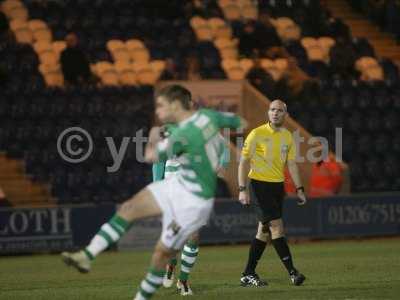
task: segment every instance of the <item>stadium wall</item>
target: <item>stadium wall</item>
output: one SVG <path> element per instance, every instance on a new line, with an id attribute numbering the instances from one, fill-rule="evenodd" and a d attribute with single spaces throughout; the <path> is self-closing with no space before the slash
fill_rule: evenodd
<path id="1" fill-rule="evenodd" d="M 295 199 L 287 198 L 284 204 L 284 219 L 287 236 L 291 238 L 326 239 L 400 235 L 400 194 L 378 194 L 374 195 L 343 196 L 315 199 L 311 199 L 305 207 L 297 207 Z M 9 208 L 0 209 L 0 254 L 30 253 L 37 252 L 56 252 L 68 249 L 75 249 L 86 245 L 102 224 L 115 213 L 116 208 L 114 204 L 95 205 L 64 206 L 45 208 Z M 214 211 L 208 224 L 201 230 L 201 240 L 203 244 L 220 244 L 249 242 L 254 236 L 256 225 L 256 218 L 252 207 L 243 207 L 235 199 L 217 199 Z M 131 229 L 119 243 L 118 249 L 126 249 L 151 248 L 160 235 L 160 218 L 152 218 L 135 222 Z"/>

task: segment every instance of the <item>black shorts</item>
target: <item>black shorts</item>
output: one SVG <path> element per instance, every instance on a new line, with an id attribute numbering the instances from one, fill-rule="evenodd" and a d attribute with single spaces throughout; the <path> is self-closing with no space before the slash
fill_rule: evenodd
<path id="1" fill-rule="evenodd" d="M 251 203 L 254 205 L 256 211 L 257 217 L 259 222 L 266 223 L 270 222 L 272 220 L 280 219 L 282 216 L 282 212 L 283 200 L 285 195 L 283 182 L 267 182 L 251 179 L 249 187 Z"/>

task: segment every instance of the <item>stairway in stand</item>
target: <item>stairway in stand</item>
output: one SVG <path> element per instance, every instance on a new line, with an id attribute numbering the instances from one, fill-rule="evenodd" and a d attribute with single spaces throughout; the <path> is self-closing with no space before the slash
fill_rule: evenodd
<path id="1" fill-rule="evenodd" d="M 5 154 L 0 153 L 0 185 L 6 195 L 9 202 L 15 207 L 23 207 L 52 206 L 56 204 L 55 199 L 51 197 L 50 189 L 46 184 L 33 182 L 25 173 L 22 161 L 7 158 Z"/>
<path id="2" fill-rule="evenodd" d="M 374 48 L 377 56 L 381 58 L 391 58 L 400 68 L 400 45 L 398 45 L 391 34 L 381 31 L 378 26 L 371 22 L 364 16 L 352 10 L 349 4 L 344 0 L 327 0 L 325 2 L 326 6 L 332 13 L 334 17 L 340 18 L 349 26 L 354 37 L 363 37 L 368 39 L 368 40 Z"/>

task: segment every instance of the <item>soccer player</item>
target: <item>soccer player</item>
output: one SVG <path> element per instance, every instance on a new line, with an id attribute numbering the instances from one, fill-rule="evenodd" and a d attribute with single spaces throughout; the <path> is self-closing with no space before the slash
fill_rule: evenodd
<path id="1" fill-rule="evenodd" d="M 246 206 L 252 201 L 255 205 L 258 217 L 258 230 L 256 236 L 253 240 L 250 247 L 247 265 L 240 280 L 241 286 L 263 286 L 267 284 L 265 281 L 261 280 L 255 271 L 258 262 L 266 247 L 267 241 L 271 239 L 272 244 L 289 274 L 289 278 L 294 285 L 301 285 L 306 277 L 295 269 L 288 244 L 285 238 L 282 217 L 282 207 L 284 195 L 284 168 L 286 164 L 295 185 L 297 194 L 299 198 L 298 205 L 306 204 L 306 199 L 295 159 L 296 149 L 292 135 L 283 125 L 287 112 L 286 104 L 280 100 L 273 100 L 269 107 L 268 114 L 269 122 L 252 130 L 246 139 L 242 152 L 238 170 L 239 192 L 239 201 Z M 246 178 L 250 178 L 250 182 L 248 183 Z"/>
<path id="2" fill-rule="evenodd" d="M 194 266 L 199 252 L 199 233 L 197 232 L 192 235 L 186 243 L 181 253 L 181 268 L 179 278 L 177 282 L 177 288 L 182 296 L 193 295 L 193 292 L 189 284 L 188 280 L 190 273 Z M 157 181 L 177 175 L 180 169 L 181 164 L 178 157 L 173 157 L 164 162 L 161 161 L 153 164 L 152 170 L 153 172 L 153 181 Z M 163 285 L 165 288 L 169 288 L 173 285 L 174 279 L 174 273 L 177 263 L 177 258 L 173 257 L 169 262 L 167 266 L 163 281 Z M 221 140 L 221 147 L 218 152 L 218 155 L 220 159 L 220 169 L 226 167 L 229 162 L 228 160 L 229 156 L 229 149 L 226 145 L 224 138 L 219 132 L 218 135 Z M 168 124 L 163 131 L 166 138 L 178 127 L 174 124 Z"/>
<path id="3" fill-rule="evenodd" d="M 78 252 L 72 253 L 66 252 L 62 253 L 63 259 L 66 264 L 74 267 L 79 271 L 84 273 L 89 272 L 93 259 L 112 244 L 118 241 L 134 220 L 162 215 L 162 231 L 161 236 L 155 247 L 149 271 L 142 282 L 134 300 L 142 300 L 149 299 L 156 291 L 162 283 L 168 261 L 175 256 L 177 251 L 181 249 L 190 236 L 207 223 L 213 206 L 216 183 L 216 171 L 219 165 L 218 152 L 221 142 L 218 136 L 219 129 L 226 127 L 237 129 L 242 123 L 239 117 L 232 114 L 222 113 L 207 109 L 193 110 L 191 106 L 191 95 L 188 90 L 178 85 L 171 85 L 162 89 L 156 98 L 156 114 L 162 123 L 176 123 L 179 127 L 167 138 L 162 141 L 159 126 L 151 129 L 145 151 L 145 158 L 147 162 L 164 161 L 173 156 L 178 156 L 181 163 L 181 170 L 177 176 L 150 184 L 134 196 L 123 203 L 114 217 L 103 225 L 87 247 Z"/>

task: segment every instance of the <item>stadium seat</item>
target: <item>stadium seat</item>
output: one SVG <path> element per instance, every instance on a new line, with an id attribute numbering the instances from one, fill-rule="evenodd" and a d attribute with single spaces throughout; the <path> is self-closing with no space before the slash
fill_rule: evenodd
<path id="1" fill-rule="evenodd" d="M 129 54 L 133 62 L 149 62 L 150 60 L 150 55 L 149 51 L 145 48 L 137 48 L 135 49 L 129 50 Z"/>
<path id="2" fill-rule="evenodd" d="M 241 13 L 243 18 L 246 20 L 257 20 L 258 18 L 258 10 L 256 6 L 252 4 L 245 4 L 244 6 L 242 5 Z"/>
<path id="3" fill-rule="evenodd" d="M 222 7 L 222 9 L 225 19 L 232 21 L 239 20 L 241 17 L 241 11 L 239 6 L 233 3 L 232 3 Z"/>
<path id="4" fill-rule="evenodd" d="M 137 77 L 132 65 L 128 63 L 122 62 L 118 63 L 116 63 L 115 68 L 118 74 L 119 80 L 119 81 L 122 85 L 126 85 L 130 86 L 138 84 L 137 83 Z"/>

